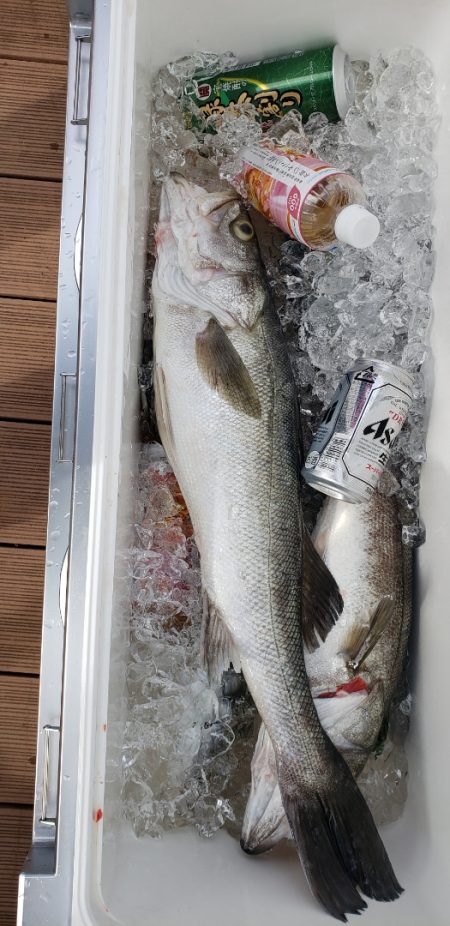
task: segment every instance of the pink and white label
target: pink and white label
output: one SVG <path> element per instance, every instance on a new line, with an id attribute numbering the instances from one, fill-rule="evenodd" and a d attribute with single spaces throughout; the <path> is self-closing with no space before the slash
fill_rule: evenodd
<path id="1" fill-rule="evenodd" d="M 302 200 L 300 191 L 297 186 L 294 186 L 289 193 L 287 200 L 287 205 L 289 213 L 295 218 L 298 218 L 301 202 Z"/>
<path id="2" fill-rule="evenodd" d="M 284 146 L 275 146 L 269 142 L 264 141 L 241 149 L 240 155 L 244 167 L 236 179 L 237 185 L 244 184 L 250 203 L 271 221 L 292 237 L 308 245 L 301 232 L 301 213 L 306 198 L 313 188 L 325 178 L 342 172 L 313 157 Z"/>

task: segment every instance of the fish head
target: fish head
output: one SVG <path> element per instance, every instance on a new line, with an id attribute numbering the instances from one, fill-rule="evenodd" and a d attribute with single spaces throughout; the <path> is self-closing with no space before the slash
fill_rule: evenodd
<path id="1" fill-rule="evenodd" d="M 225 328 L 239 325 L 250 330 L 262 312 L 267 296 L 260 268 L 259 255 L 252 223 L 237 195 L 231 188 L 210 191 L 174 172 L 165 182 L 162 191 L 159 224 L 156 234 L 157 256 L 153 285 L 175 304 L 208 312 Z"/>

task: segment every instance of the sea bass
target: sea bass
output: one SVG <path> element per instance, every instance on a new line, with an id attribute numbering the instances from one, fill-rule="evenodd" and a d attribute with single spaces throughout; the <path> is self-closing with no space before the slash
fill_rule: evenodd
<path id="1" fill-rule="evenodd" d="M 268 298 L 251 221 L 230 188 L 210 191 L 174 174 L 163 185 L 159 227 L 156 234 L 157 258 L 153 279 L 155 407 L 161 438 L 188 507 L 200 555 L 204 596 L 204 654 L 212 681 L 220 682 L 222 671 L 230 665 L 241 670 L 273 744 L 282 801 L 311 889 L 329 912 L 344 922 L 346 913 L 362 911 L 366 905 L 358 890 L 379 900 L 393 900 L 401 891 L 372 818 L 346 764 L 321 728 L 310 692 L 303 657 L 302 633 L 310 647 L 326 636 L 343 605 L 337 587 L 303 527 L 300 495 L 298 429 L 294 383 L 281 328 Z"/>
<path id="2" fill-rule="evenodd" d="M 342 614 L 324 642 L 312 653 L 305 652 L 305 662 L 315 703 L 322 725 L 345 759 L 355 777 L 360 773 L 375 745 L 392 699 L 404 671 L 412 611 L 412 552 L 403 545 L 396 500 L 375 493 L 368 504 L 353 504 L 329 498 L 324 503 L 313 534 L 314 543 L 340 587 L 344 600 Z M 275 755 L 267 730 L 262 724 L 252 762 L 252 786 L 243 825 L 242 837 L 251 852 L 261 852 L 271 848 L 281 839 L 291 836 L 278 785 Z"/>

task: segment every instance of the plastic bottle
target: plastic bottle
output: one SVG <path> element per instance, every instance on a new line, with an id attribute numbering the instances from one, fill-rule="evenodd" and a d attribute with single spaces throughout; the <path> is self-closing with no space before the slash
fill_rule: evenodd
<path id="1" fill-rule="evenodd" d="M 255 208 L 292 237 L 297 239 L 309 247 L 328 249 L 341 241 L 359 249 L 370 246 L 377 238 L 380 228 L 379 220 L 366 207 L 366 198 L 360 183 L 349 174 L 341 171 L 308 154 L 302 153 L 289 147 L 277 145 L 270 141 L 262 141 L 239 151 L 239 157 L 244 166 L 233 182 Z"/>

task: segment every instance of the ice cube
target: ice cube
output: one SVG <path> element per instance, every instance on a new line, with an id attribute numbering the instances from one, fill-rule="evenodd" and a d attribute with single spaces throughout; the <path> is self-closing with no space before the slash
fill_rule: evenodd
<path id="1" fill-rule="evenodd" d="M 426 539 L 426 533 L 425 528 L 421 521 L 418 520 L 410 524 L 403 525 L 402 530 L 402 540 L 405 545 L 409 547 L 417 547 L 423 544 Z"/>

